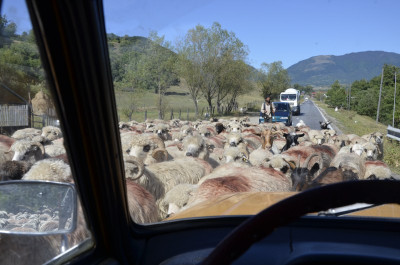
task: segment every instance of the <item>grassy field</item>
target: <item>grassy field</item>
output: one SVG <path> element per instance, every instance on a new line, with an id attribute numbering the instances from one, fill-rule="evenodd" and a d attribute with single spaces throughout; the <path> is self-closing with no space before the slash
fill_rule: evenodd
<path id="1" fill-rule="evenodd" d="M 132 119 L 140 122 L 144 121 L 145 111 L 147 111 L 147 119 L 153 119 L 158 118 L 158 114 L 157 105 L 158 95 L 151 92 L 147 92 L 135 97 L 132 92 L 116 91 L 116 97 L 119 119 L 121 121 L 129 121 L 124 110 L 129 109 L 130 104 L 133 104 L 135 110 L 133 114 Z M 171 116 L 171 110 L 173 110 L 174 118 L 179 118 L 179 111 L 181 111 L 181 119 L 187 119 L 188 115 L 190 120 L 195 120 L 195 108 L 192 100 L 186 88 L 178 86 L 173 86 L 168 89 L 164 99 L 165 99 L 165 119 L 169 120 Z M 239 108 L 246 106 L 249 104 L 254 104 L 257 108 L 263 101 L 259 91 L 254 90 L 247 94 L 240 96 L 238 99 Z M 198 103 L 200 116 L 203 110 L 203 116 L 206 111 L 208 104 L 204 98 L 200 96 Z"/>
<path id="2" fill-rule="evenodd" d="M 377 131 L 386 134 L 387 132 L 387 125 L 380 123 L 376 123 L 376 121 L 370 117 L 359 115 L 354 111 L 340 110 L 337 112 L 332 108 L 330 108 L 325 104 L 319 101 L 314 101 L 319 107 L 323 109 L 340 130 L 344 133 L 353 133 L 361 136 L 362 135 Z M 400 146 L 399 142 L 390 140 L 389 138 L 385 137 L 384 144 L 384 162 L 388 164 L 393 172 L 400 175 Z"/>

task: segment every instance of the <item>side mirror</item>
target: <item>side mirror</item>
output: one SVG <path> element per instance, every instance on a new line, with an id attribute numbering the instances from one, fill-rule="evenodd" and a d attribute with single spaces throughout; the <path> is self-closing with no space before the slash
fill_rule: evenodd
<path id="1" fill-rule="evenodd" d="M 74 185 L 67 183 L 36 181 L 5 181 L 0 183 L 0 233 L 24 235 L 43 235 L 66 234 L 74 231 L 76 227 L 77 211 L 77 199 Z"/>

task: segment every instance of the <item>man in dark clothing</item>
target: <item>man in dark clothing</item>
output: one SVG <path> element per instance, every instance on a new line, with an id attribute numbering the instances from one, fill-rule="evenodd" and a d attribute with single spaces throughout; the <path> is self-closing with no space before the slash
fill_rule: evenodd
<path id="1" fill-rule="evenodd" d="M 267 96 L 264 103 L 262 104 L 260 112 L 264 118 L 264 122 L 269 122 L 272 120 L 272 116 L 275 112 L 275 109 L 272 103 L 271 104 L 270 96 Z"/>

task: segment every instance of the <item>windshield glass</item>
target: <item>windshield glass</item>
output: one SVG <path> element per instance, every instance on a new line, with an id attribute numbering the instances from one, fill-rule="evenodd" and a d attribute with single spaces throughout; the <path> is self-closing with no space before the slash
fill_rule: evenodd
<path id="1" fill-rule="evenodd" d="M 293 100 L 296 100 L 297 99 L 297 95 L 295 94 L 281 94 L 281 99 L 280 97 L 281 101 Z"/>
<path id="2" fill-rule="evenodd" d="M 283 104 L 275 103 L 274 106 L 276 111 L 285 112 L 290 111 L 290 105 L 288 104 Z"/>
<path id="3" fill-rule="evenodd" d="M 395 75 L 400 64 L 399 36 L 391 33 L 396 24 L 394 9 L 400 3 L 383 1 L 345 1 L 252 1 L 248 4 L 221 0 L 204 2 L 160 1 L 151 4 L 146 1 L 105 1 L 106 29 L 117 105 L 128 189 L 135 183 L 151 195 L 157 205 L 158 217 L 151 215 L 146 220 L 131 213 L 134 221 L 143 223 L 183 217 L 235 214 L 254 214 L 276 201 L 312 187 L 343 181 L 374 179 L 396 179 L 400 170 L 398 161 L 399 149 L 385 136 L 388 122 L 398 129 L 400 113 L 399 100 L 394 103 Z M 275 112 L 286 108 L 276 104 L 276 110 L 265 104 L 267 97 L 272 101 L 297 100 L 297 94 L 283 93 L 289 88 L 299 91 L 300 104 L 293 106 L 293 117 L 282 123 L 272 123 Z M 260 197 L 252 197 L 251 206 L 238 207 L 235 203 L 257 192 Z M 382 67 L 385 71 L 382 96 L 378 97 Z M 218 208 L 221 200 L 234 207 L 235 211 Z M 287 144 L 296 133 L 298 138 L 292 146 Z M 378 43 L 368 36 L 381 36 Z M 372 211 L 366 215 L 380 215 Z M 373 21 L 367 17 L 380 17 Z"/>

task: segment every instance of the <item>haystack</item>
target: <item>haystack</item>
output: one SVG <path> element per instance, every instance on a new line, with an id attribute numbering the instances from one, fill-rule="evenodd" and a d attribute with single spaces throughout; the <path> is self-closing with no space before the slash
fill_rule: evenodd
<path id="1" fill-rule="evenodd" d="M 39 91 L 32 100 L 32 105 L 33 113 L 37 115 L 49 114 L 49 109 L 51 112 L 54 108 L 54 106 L 49 95 L 45 94 L 43 91 Z"/>

